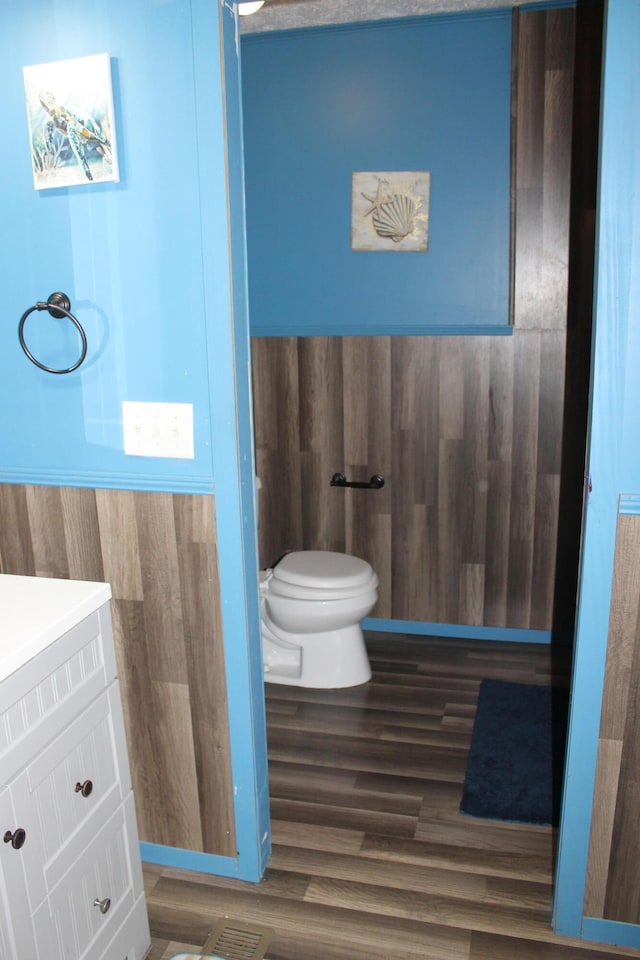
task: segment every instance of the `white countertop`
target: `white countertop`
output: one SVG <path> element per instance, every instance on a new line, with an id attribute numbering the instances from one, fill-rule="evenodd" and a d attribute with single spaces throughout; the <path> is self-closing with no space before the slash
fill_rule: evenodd
<path id="1" fill-rule="evenodd" d="M 63 634 L 83 620 L 111 597 L 111 586 L 105 583 L 54 579 L 39 577 L 0 575 L 0 682 Z"/>

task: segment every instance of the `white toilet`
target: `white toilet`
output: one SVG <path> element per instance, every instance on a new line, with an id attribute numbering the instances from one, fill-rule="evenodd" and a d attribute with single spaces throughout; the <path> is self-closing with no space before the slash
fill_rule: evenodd
<path id="1" fill-rule="evenodd" d="M 266 681 L 310 688 L 340 688 L 358 685 L 370 680 L 371 672 L 360 622 L 373 608 L 377 600 L 378 577 L 367 562 L 352 556 L 328 551 L 300 551 L 287 554 L 273 568 L 260 573 L 263 663 Z"/>

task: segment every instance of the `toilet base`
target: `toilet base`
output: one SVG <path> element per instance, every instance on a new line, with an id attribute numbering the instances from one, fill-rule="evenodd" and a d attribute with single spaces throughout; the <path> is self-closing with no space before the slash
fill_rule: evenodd
<path id="1" fill-rule="evenodd" d="M 372 676 L 362 630 L 359 623 L 332 631 L 319 633 L 291 634 L 278 629 L 264 617 L 262 627 L 262 642 L 265 682 L 321 689 L 336 689 L 360 685 L 368 681 Z M 300 656 L 296 656 L 299 648 Z"/>

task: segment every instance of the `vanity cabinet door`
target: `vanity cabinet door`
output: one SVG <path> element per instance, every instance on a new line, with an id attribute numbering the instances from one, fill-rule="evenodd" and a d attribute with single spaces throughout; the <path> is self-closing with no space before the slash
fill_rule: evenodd
<path id="1" fill-rule="evenodd" d="M 34 922 L 37 949 L 36 956 L 54 960 L 101 960 L 114 935 L 130 914 L 141 894 L 143 885 L 134 821 L 133 794 L 129 794 L 128 798 L 86 848 L 79 860 L 70 867 L 35 913 Z"/>
<path id="2" fill-rule="evenodd" d="M 81 714 L 30 763 L 10 787 L 14 808 L 20 811 L 28 836 L 21 853 L 24 859 L 30 899 L 34 908 L 40 904 L 73 862 L 81 859 L 89 842 L 121 803 L 129 787 L 125 748 L 113 718 L 120 716 L 112 701 L 118 697 L 116 683 Z"/>

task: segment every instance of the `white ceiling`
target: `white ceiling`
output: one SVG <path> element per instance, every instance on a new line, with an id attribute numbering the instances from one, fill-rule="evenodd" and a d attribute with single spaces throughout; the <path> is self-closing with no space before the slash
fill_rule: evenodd
<path id="1" fill-rule="evenodd" d="M 527 0 L 271 0 L 266 0 L 264 7 L 257 14 L 241 18 L 241 34 L 332 24 L 426 15 L 438 13 L 517 6 Z"/>

